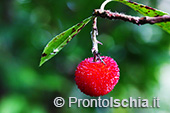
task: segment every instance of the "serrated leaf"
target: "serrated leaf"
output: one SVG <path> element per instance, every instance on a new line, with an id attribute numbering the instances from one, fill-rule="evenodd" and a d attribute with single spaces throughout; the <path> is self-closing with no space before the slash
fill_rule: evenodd
<path id="1" fill-rule="evenodd" d="M 82 29 L 92 18 L 93 17 L 89 17 L 87 18 L 81 22 L 77 24 L 65 31 L 54 37 L 46 46 L 43 51 L 41 58 L 40 65 L 38 66 L 40 66 L 47 61 L 57 54 L 67 43 L 71 41 L 72 38 L 73 40 L 73 37 L 79 33 Z"/>
<path id="2" fill-rule="evenodd" d="M 136 11 L 146 16 L 155 17 L 166 15 L 170 15 L 169 14 L 164 12 L 151 7 L 149 7 L 145 5 L 134 2 L 127 0 L 114 0 L 112 1 L 117 1 L 122 3 L 130 7 Z M 161 27 L 166 31 L 169 33 L 170 33 L 170 22 L 160 22 L 162 23 L 157 23 L 155 24 Z"/>

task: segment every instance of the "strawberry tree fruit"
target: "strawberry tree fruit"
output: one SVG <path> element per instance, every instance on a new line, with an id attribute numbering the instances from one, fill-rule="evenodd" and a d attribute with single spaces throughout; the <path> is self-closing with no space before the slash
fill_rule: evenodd
<path id="1" fill-rule="evenodd" d="M 120 75 L 118 66 L 115 60 L 107 56 L 101 56 L 102 60 L 103 58 L 104 63 L 99 60 L 98 60 L 95 62 L 93 62 L 93 57 L 89 58 L 88 58 L 83 61 L 78 65 L 76 70 L 75 73 L 75 80 L 78 87 L 81 91 L 87 95 L 98 97 L 96 96 L 102 96 L 108 94 L 114 87 L 118 82 L 119 78 Z"/>

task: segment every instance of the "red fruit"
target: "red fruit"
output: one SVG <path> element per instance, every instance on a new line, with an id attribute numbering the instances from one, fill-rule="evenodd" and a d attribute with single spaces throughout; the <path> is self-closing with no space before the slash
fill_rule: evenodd
<path id="1" fill-rule="evenodd" d="M 93 57 L 85 59 L 85 60 L 80 63 L 77 67 L 77 68 L 75 72 L 75 80 L 78 87 L 81 91 L 87 95 L 94 96 L 101 96 L 108 94 L 114 87 L 118 82 L 119 78 L 120 75 L 118 66 L 116 62 L 111 58 L 106 56 L 102 56 L 103 60 L 106 64 L 107 65 L 103 64 L 99 59 L 97 62 L 93 62 Z"/>

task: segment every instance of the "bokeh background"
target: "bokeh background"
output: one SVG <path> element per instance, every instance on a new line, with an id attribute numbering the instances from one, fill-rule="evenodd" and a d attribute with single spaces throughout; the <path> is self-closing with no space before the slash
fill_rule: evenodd
<path id="1" fill-rule="evenodd" d="M 119 82 L 111 92 L 100 98 L 107 98 L 111 97 L 119 99 L 127 99 L 131 97 L 135 98 L 139 97 L 149 99 L 151 103 L 153 97 L 160 97 L 160 108 L 88 108 L 77 108 L 75 105 L 70 108 L 66 105 L 61 108 L 56 108 L 53 104 L 54 98 L 60 96 L 66 99 L 66 104 L 69 97 L 86 98 L 90 99 L 95 97 L 90 97 L 80 92 L 75 83 L 74 78 L 74 72 L 78 63 L 88 57 L 92 57 L 91 50 L 92 43 L 90 38 L 91 22 L 60 52 L 53 58 L 47 62 L 42 67 L 38 67 L 42 51 L 47 43 L 56 35 L 74 25 L 75 24 L 92 15 L 93 9 L 99 8 L 104 0 L 24 0 L 1 0 L 0 3 L 0 113 L 80 113 L 78 112 L 85 113 L 91 112 L 96 113 L 149 113 L 170 113 L 170 52 L 170 35 L 159 27 L 155 25 L 147 25 L 139 26 L 119 20 L 114 21 L 98 18 L 98 24 L 99 34 L 98 38 L 104 45 L 99 47 L 100 52 L 104 55 L 110 56 L 116 60 L 119 65 L 121 74 Z M 142 0 L 136 0 L 136 1 L 167 12 L 170 13 L 170 0 Z M 111 2 L 105 8 L 131 15 L 142 16 L 128 7 L 118 2 Z"/>

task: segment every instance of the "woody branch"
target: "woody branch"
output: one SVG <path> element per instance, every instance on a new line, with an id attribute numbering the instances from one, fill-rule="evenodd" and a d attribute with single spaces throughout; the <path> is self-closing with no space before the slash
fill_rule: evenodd
<path id="1" fill-rule="evenodd" d="M 155 17 L 147 17 L 149 16 L 142 17 L 138 17 L 122 14 L 123 13 L 112 12 L 109 10 L 104 10 L 105 5 L 109 2 L 113 0 L 106 0 L 102 5 L 100 9 L 95 9 L 93 13 L 93 25 L 91 34 L 92 44 L 93 42 L 92 52 L 94 56 L 94 61 L 95 63 L 98 59 L 99 60 L 105 64 L 101 57 L 100 58 L 100 53 L 98 51 L 98 44 L 102 44 L 101 45 L 103 44 L 97 40 L 96 36 L 98 35 L 97 24 L 97 17 L 108 18 L 106 19 L 114 20 L 112 19 L 117 20 L 115 19 L 120 20 L 127 21 L 138 25 L 151 24 L 159 23 L 162 22 L 166 22 L 170 21 L 170 15 L 166 15 Z"/>
<path id="2" fill-rule="evenodd" d="M 170 21 L 170 15 L 166 15 L 155 17 L 147 17 L 149 16 L 141 17 L 137 17 L 123 14 L 115 12 L 112 12 L 109 10 L 95 9 L 93 13 L 93 16 L 105 18 L 112 20 L 113 19 L 117 20 L 115 19 L 126 21 L 131 22 L 138 25 L 149 24 L 153 24 L 162 22 L 166 22 Z"/>

